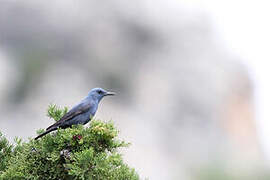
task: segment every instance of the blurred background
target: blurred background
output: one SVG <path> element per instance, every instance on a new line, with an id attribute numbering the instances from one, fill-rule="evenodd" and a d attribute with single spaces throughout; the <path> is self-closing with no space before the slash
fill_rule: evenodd
<path id="1" fill-rule="evenodd" d="M 65 0 L 49 1 L 30 0 L 26 1 L 10 0 L 0 0 L 0 130 L 12 141 L 17 135 L 25 140 L 36 135 L 36 130 L 50 125 L 53 121 L 46 116 L 47 104 L 54 103 L 58 105 L 71 107 L 85 97 L 91 88 L 100 87 L 117 92 L 117 97 L 103 99 L 95 118 L 106 120 L 113 120 L 120 131 L 120 137 L 132 143 L 130 147 L 123 151 L 125 161 L 137 170 L 142 179 L 161 180 L 169 179 L 194 180 L 269 179 L 270 142 L 269 101 L 270 97 L 269 70 L 270 13 L 267 1 L 228 0 L 224 1 L 204 0 L 174 1 L 150 0 L 128 1 L 123 0 L 107 1 L 83 0 L 79 1 Z"/>

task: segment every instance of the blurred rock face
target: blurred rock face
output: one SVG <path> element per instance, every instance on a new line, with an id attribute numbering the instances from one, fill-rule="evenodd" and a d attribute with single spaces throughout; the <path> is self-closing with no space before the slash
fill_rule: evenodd
<path id="1" fill-rule="evenodd" d="M 103 102 L 97 116 L 105 120 L 113 119 L 120 128 L 124 138 L 132 142 L 132 146 L 126 154 L 127 161 L 138 169 L 140 174 L 151 179 L 171 179 L 179 176 L 186 179 L 192 177 L 186 169 L 204 166 L 215 161 L 225 162 L 224 166 L 239 168 L 246 167 L 247 162 L 253 162 L 260 157 L 253 116 L 254 109 L 252 100 L 253 88 L 244 66 L 224 51 L 214 32 L 210 21 L 204 13 L 186 9 L 179 4 L 173 9 L 169 6 L 163 6 L 162 2 L 151 2 L 156 5 L 150 8 L 145 1 L 127 4 L 123 1 L 109 2 L 105 4 L 95 1 L 84 1 L 77 3 L 61 1 L 50 4 L 41 1 L 13 2 L 2 0 L 0 22 L 0 50 L 8 54 L 10 59 L 1 57 L 2 64 L 7 64 L 7 68 L 12 66 L 7 62 L 12 61 L 16 74 L 16 80 L 12 81 L 5 71 L 1 71 L 8 84 L 5 91 L 1 91 L 1 97 L 7 97 L 0 105 L 2 112 L 7 115 L 1 119 L 1 130 L 11 138 L 15 136 L 33 137 L 36 129 L 43 128 L 52 123 L 45 116 L 44 112 L 47 106 L 51 102 L 71 107 L 87 94 L 88 90 L 96 86 L 100 86 L 118 92 L 118 97 Z"/>

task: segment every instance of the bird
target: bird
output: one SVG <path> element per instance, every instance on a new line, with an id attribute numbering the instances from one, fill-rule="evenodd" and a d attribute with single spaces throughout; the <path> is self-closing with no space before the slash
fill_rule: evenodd
<path id="1" fill-rule="evenodd" d="M 91 89 L 87 96 L 79 103 L 76 105 L 69 111 L 58 121 L 53 124 L 46 129 L 47 130 L 34 138 L 36 140 L 51 132 L 56 130 L 59 128 L 65 129 L 66 128 L 72 127 L 72 125 L 82 124 L 84 125 L 88 123 L 94 116 L 98 108 L 99 103 L 102 99 L 103 97 L 108 96 L 112 96 L 116 94 L 117 93 L 107 91 L 101 88 L 94 88 L 92 89 Z"/>

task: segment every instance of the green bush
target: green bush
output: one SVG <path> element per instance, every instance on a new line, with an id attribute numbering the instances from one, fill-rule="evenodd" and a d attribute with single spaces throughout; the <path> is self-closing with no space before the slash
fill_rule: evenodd
<path id="1" fill-rule="evenodd" d="M 4 171 L 6 167 L 11 156 L 12 150 L 12 145 L 10 145 L 7 139 L 3 136 L 1 132 L 0 133 L 0 174 Z"/>
<path id="2" fill-rule="evenodd" d="M 128 144 L 117 139 L 118 132 L 111 121 L 107 123 L 97 120 L 92 120 L 89 127 L 85 127 L 81 125 L 74 126 L 71 128 L 63 129 L 59 129 L 55 132 L 47 135 L 38 140 L 29 139 L 29 142 L 23 142 L 17 138 L 16 144 L 12 147 L 4 137 L 0 136 L 0 179 L 78 179 L 101 180 L 137 180 L 139 177 L 135 170 L 129 167 L 124 163 L 121 155 L 117 150 L 122 147 L 127 147 Z M 66 112 L 67 108 L 61 109 L 53 105 L 50 105 L 48 111 L 48 116 L 56 120 Z M 38 133 L 44 132 L 44 130 L 39 130 Z"/>

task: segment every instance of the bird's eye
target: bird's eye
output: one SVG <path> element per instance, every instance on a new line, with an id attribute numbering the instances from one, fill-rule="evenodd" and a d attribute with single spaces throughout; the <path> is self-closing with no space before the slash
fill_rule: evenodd
<path id="1" fill-rule="evenodd" d="M 103 92 L 100 90 L 99 89 L 98 94 L 101 94 Z"/>

